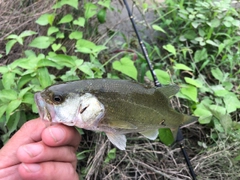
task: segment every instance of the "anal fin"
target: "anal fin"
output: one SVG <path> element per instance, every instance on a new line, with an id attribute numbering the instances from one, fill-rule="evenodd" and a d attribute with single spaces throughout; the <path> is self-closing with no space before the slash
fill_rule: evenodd
<path id="1" fill-rule="evenodd" d="M 151 130 L 147 130 L 142 132 L 138 132 L 147 138 L 151 140 L 155 140 L 157 138 L 159 131 L 158 133 L 158 129 L 153 129 Z"/>
<path id="2" fill-rule="evenodd" d="M 115 145 L 115 146 L 121 150 L 125 150 L 126 146 L 126 140 L 127 142 L 126 137 L 125 135 L 110 133 L 106 133 L 107 136 L 111 143 Z"/>

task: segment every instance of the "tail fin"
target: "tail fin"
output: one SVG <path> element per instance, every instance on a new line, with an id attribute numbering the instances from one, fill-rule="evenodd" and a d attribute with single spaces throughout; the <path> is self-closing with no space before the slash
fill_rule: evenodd
<path id="1" fill-rule="evenodd" d="M 181 123 L 180 128 L 188 125 L 196 123 L 198 121 L 198 117 L 194 116 L 184 115 L 184 119 L 182 125 Z M 178 136 L 178 132 L 179 128 L 175 128 L 177 129 L 171 129 L 173 136 L 176 142 Z"/>
<path id="2" fill-rule="evenodd" d="M 198 117 L 194 116 L 184 115 L 184 119 L 182 125 L 181 123 L 181 127 L 184 126 L 192 124 L 198 121 Z"/>

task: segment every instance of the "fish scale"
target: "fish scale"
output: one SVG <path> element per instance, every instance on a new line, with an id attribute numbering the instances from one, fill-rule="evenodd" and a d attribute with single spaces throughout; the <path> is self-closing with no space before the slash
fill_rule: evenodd
<path id="1" fill-rule="evenodd" d="M 158 135 L 158 129 L 165 127 L 172 129 L 171 130 L 176 139 L 177 130 L 179 126 L 196 121 L 197 117 L 188 116 L 180 113 L 171 108 L 169 102 L 169 98 L 177 93 L 179 89 L 177 85 L 172 85 L 158 88 L 154 87 L 147 87 L 142 84 L 127 80 L 99 79 L 86 79 L 88 80 L 73 81 L 54 85 L 47 88 L 43 91 L 36 94 L 35 99 L 38 106 L 40 117 L 48 121 L 56 123 L 62 123 L 68 125 L 77 126 L 89 130 L 105 132 L 111 142 L 120 149 L 124 150 L 126 146 L 126 139 L 125 134 L 129 133 L 138 132 L 150 139 L 154 140 Z M 65 111 L 67 108 L 68 112 Z"/>

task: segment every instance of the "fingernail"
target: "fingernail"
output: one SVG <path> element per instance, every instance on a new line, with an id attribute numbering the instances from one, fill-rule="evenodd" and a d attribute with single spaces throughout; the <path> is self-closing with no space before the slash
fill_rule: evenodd
<path id="1" fill-rule="evenodd" d="M 63 139 L 65 135 L 65 133 L 61 128 L 53 127 L 49 127 L 48 130 L 49 128 L 49 132 L 51 136 L 54 140 L 56 142 L 57 142 Z"/>
<path id="2" fill-rule="evenodd" d="M 40 170 L 41 166 L 38 164 L 26 164 L 22 163 L 22 164 L 26 171 L 31 172 L 36 172 Z"/>
<path id="3" fill-rule="evenodd" d="M 31 157 L 34 157 L 41 153 L 43 150 L 43 146 L 40 144 L 32 144 L 30 145 L 31 144 L 23 146 L 24 151 Z"/>

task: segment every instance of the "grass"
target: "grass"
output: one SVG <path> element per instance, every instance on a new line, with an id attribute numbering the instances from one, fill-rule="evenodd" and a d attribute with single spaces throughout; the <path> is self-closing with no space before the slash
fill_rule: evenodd
<path id="1" fill-rule="evenodd" d="M 125 180 L 136 179 L 148 180 L 152 179 L 167 180 L 185 180 L 192 179 L 181 152 L 180 148 L 176 144 L 172 147 L 168 147 L 157 141 L 153 142 L 146 139 L 138 134 L 128 134 L 128 141 L 126 151 L 117 150 L 115 159 L 112 160 L 108 163 L 104 163 L 108 153 L 113 147 L 104 135 L 86 131 L 79 149 L 81 151 L 89 149 L 94 150 L 86 155 L 84 161 L 79 161 L 79 174 L 86 179 L 127 179 Z M 210 139 L 205 135 L 206 133 L 202 126 L 196 124 L 184 129 L 184 135 L 186 139 L 185 143 L 185 147 L 190 157 L 190 160 L 199 180 L 236 180 L 240 178 L 239 171 L 240 162 L 233 160 L 238 156 L 240 149 L 240 143 L 239 141 L 228 143 L 218 140 L 215 145 L 206 149 L 202 148 L 197 145 L 197 141 L 206 141 Z M 86 166 L 88 170 L 85 174 Z M 82 149 L 82 147 L 87 147 L 86 149 Z M 87 138 L 92 137 L 92 140 Z"/>

